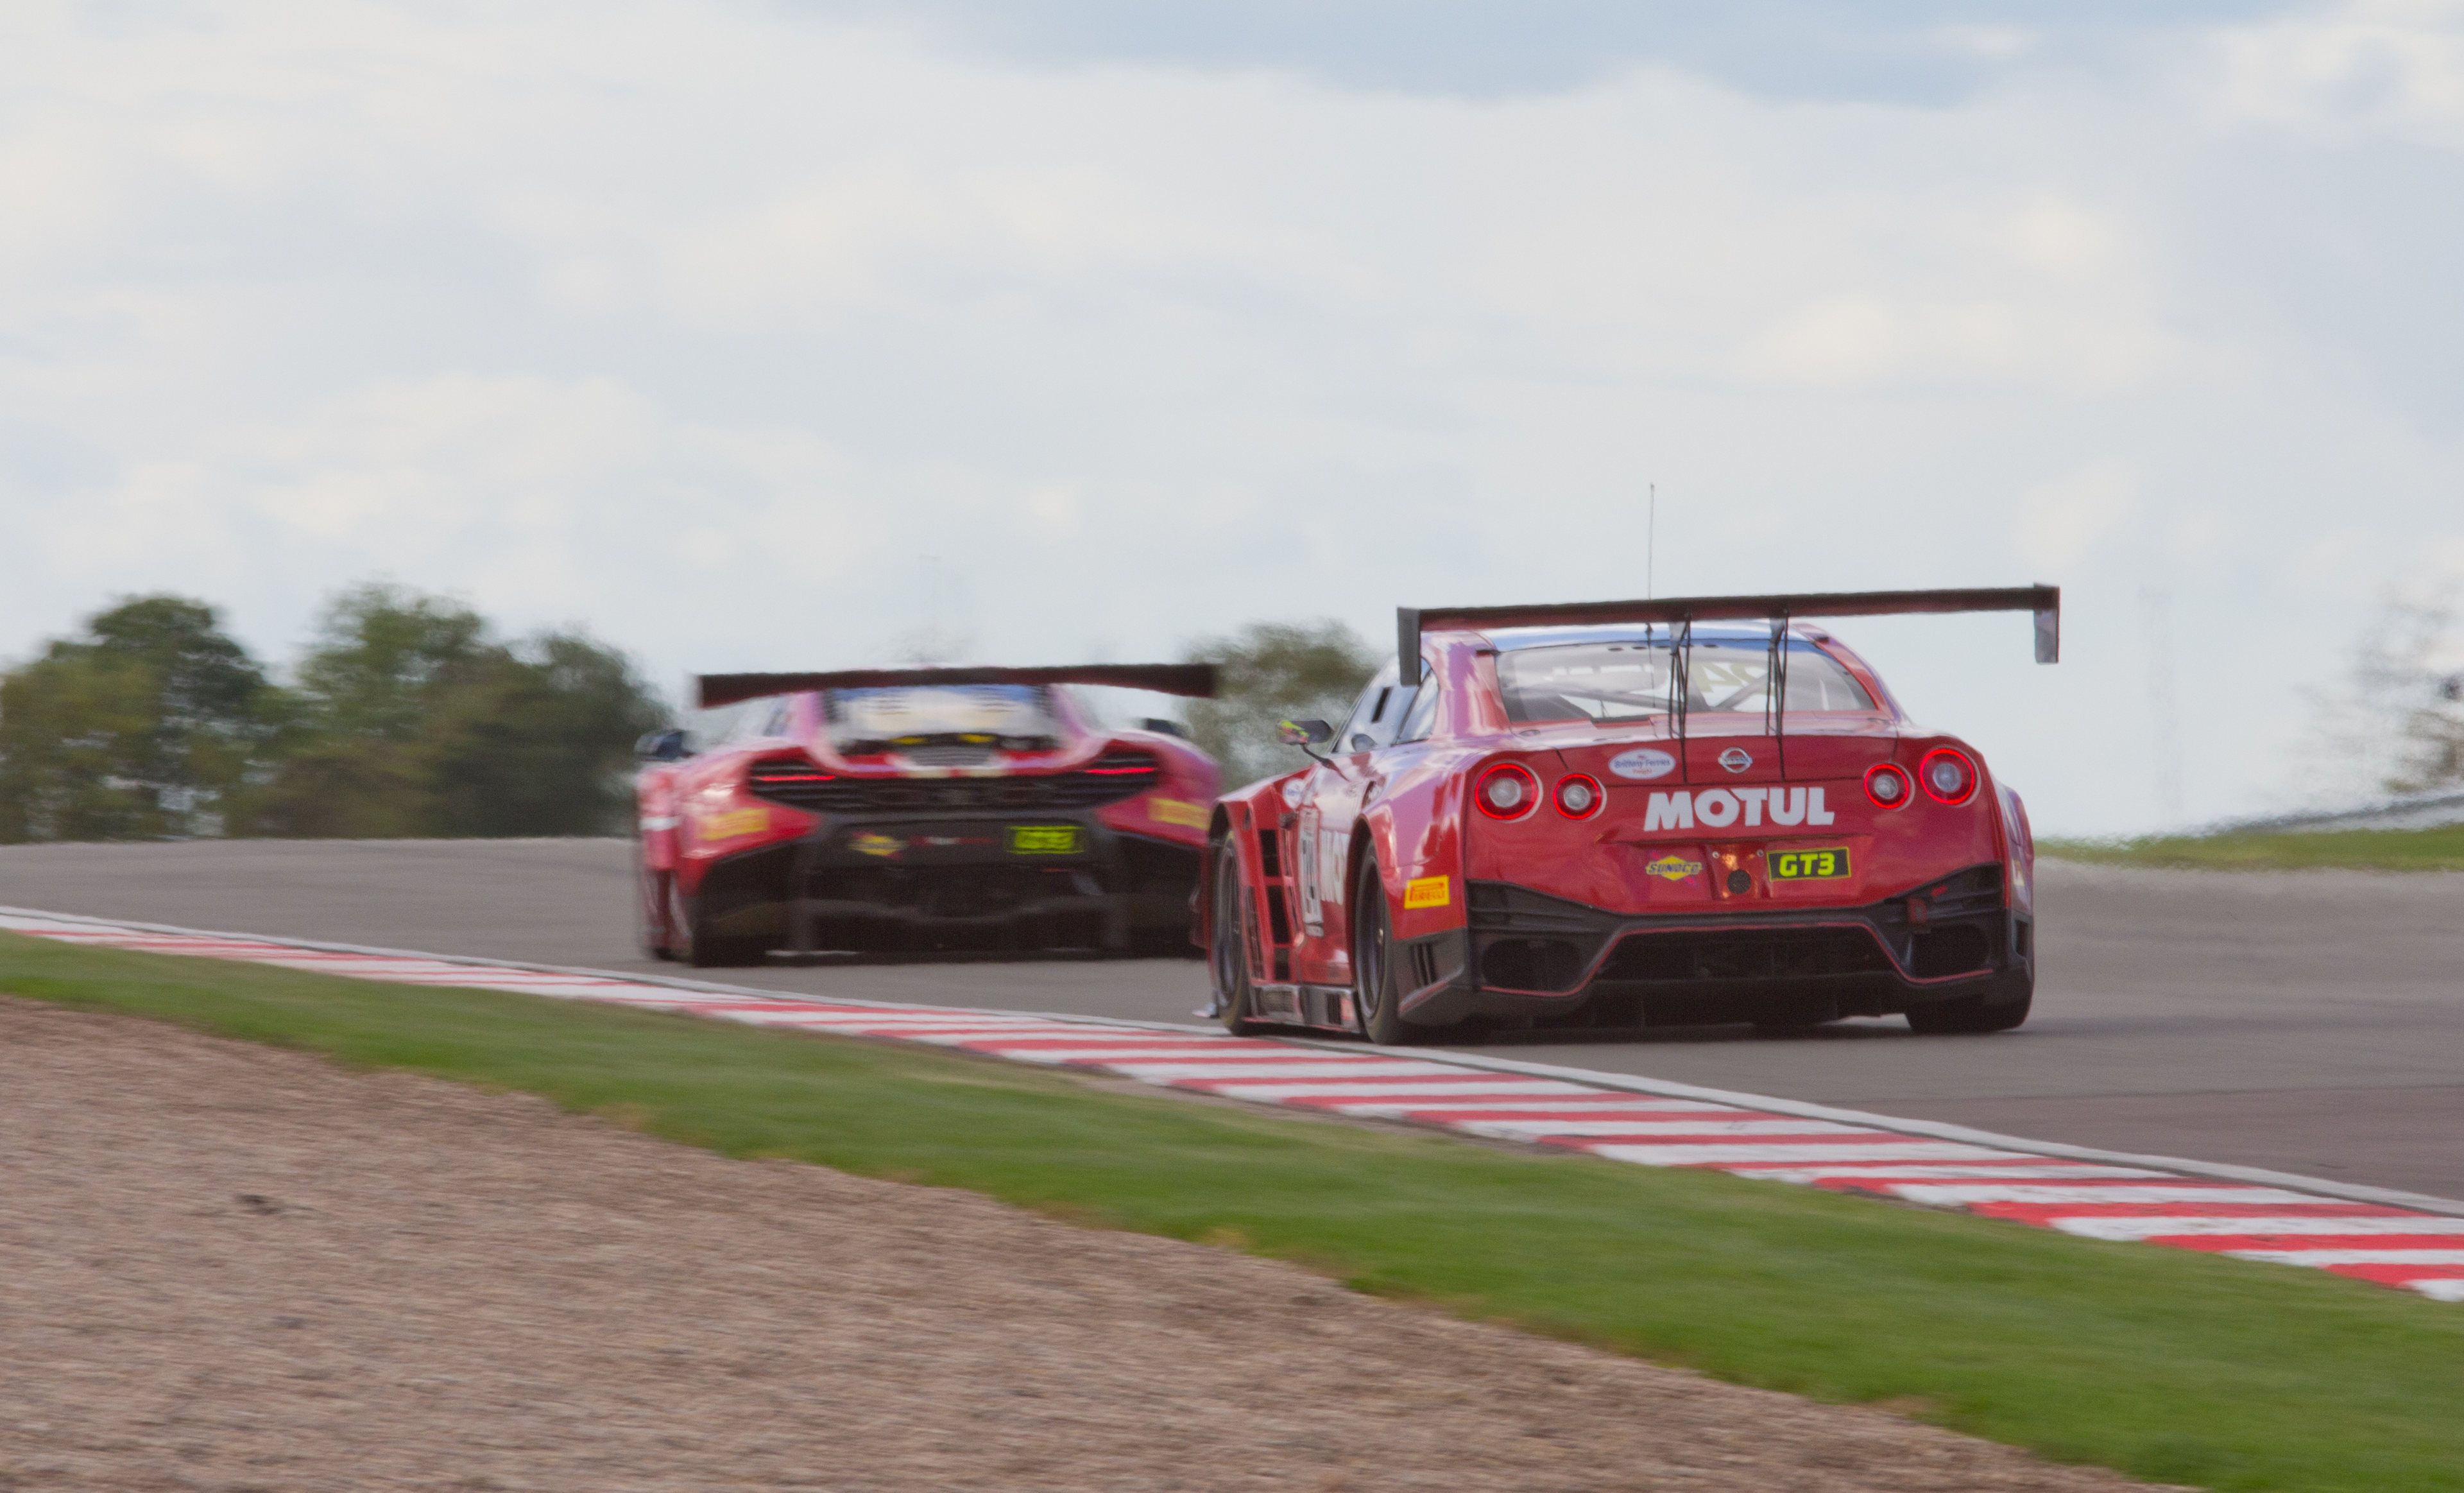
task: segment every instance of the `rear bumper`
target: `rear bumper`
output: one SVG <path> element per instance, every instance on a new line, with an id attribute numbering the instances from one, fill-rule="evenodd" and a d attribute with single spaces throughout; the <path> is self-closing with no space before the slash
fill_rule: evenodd
<path id="1" fill-rule="evenodd" d="M 1402 1014 L 1419 1024 L 1446 1024 L 1480 1015 L 1511 1024 L 1620 1027 L 1752 1021 L 1798 1024 L 1861 1014 L 1889 1014 L 1930 1002 L 1977 996 L 2016 998 L 2034 960 L 2032 922 L 2004 905 L 2001 867 L 1988 864 L 1933 880 L 1907 894 L 1859 906 L 1668 916 L 1622 915 L 1499 881 L 1468 884 L 1468 926 L 1407 946 L 1404 966 L 1432 975 L 1407 997 Z"/>
<path id="2" fill-rule="evenodd" d="M 937 949 L 1083 949 L 1182 951 L 1201 855 L 1194 846 L 1111 831 L 1092 816 L 1040 815 L 1033 827 L 1074 826 L 1079 847 L 1069 852 L 1023 854 L 1010 851 L 1006 822 L 961 818 L 922 818 L 910 814 L 895 819 L 832 815 L 798 839 L 726 858 L 706 871 L 697 896 L 715 932 L 792 951 L 920 951 Z"/>

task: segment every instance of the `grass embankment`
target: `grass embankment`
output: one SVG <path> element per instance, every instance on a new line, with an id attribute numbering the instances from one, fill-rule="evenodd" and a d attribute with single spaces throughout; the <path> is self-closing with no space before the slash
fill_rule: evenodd
<path id="1" fill-rule="evenodd" d="M 526 1091 L 730 1155 L 796 1158 L 869 1174 L 965 1188 L 1084 1221 L 1235 1246 L 1309 1264 L 1365 1291 L 1413 1298 L 1770 1388 L 1843 1402 L 1903 1401 L 1948 1427 L 2146 1477 L 2231 1489 L 2464 1490 L 2464 1310 L 2326 1276 L 2138 1246 L 2094 1243 L 2009 1225 L 1728 1178 L 1497 1149 L 1101 1089 L 1070 1076 L 928 1051 L 750 1029 L 704 1020 L 482 992 L 394 987 L 213 961 L 80 948 L 0 934 L 0 990 L 73 1007 L 170 1019 L 212 1033 L 313 1050 L 345 1061 Z"/>
<path id="2" fill-rule="evenodd" d="M 2464 824 L 2408 831 L 2349 831 L 2288 834 L 2233 833 L 2190 836 L 2156 836 L 2119 840 L 2040 840 L 2039 851 L 2048 858 L 2110 864 L 2233 870 L 2270 870 L 2337 868 L 2400 871 L 2464 871 Z"/>

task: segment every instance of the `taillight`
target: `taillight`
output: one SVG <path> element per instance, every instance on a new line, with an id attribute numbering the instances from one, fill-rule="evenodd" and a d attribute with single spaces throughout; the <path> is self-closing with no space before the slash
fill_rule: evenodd
<path id="1" fill-rule="evenodd" d="M 1951 747 L 1939 747 L 1927 753 L 1921 761 L 1918 777 L 1927 796 L 1944 805 L 1955 806 L 1966 803 L 1975 792 L 1979 780 L 1979 773 L 1973 762 L 1965 753 Z"/>
<path id="2" fill-rule="evenodd" d="M 1488 769 L 1477 782 L 1473 798 L 1483 813 L 1493 818 L 1507 820 L 1521 818 L 1535 810 L 1540 796 L 1538 780 L 1531 772 L 1518 764 L 1501 763 Z"/>
<path id="3" fill-rule="evenodd" d="M 1585 819 L 1599 812 L 1604 801 L 1604 794 L 1597 781 L 1586 774 L 1576 773 L 1560 780 L 1555 790 L 1554 797 L 1558 809 L 1570 818 Z"/>
<path id="4" fill-rule="evenodd" d="M 1905 772 L 1894 765 L 1883 763 L 1870 768 L 1864 775 L 1864 788 L 1870 801 L 1881 808 L 1897 808 L 1908 802 L 1913 790 Z"/>

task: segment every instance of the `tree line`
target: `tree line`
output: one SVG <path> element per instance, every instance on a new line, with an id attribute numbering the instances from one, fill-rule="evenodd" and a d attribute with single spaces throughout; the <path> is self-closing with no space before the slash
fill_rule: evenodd
<path id="1" fill-rule="evenodd" d="M 669 722 L 670 712 L 624 654 L 571 629 L 507 640 L 467 605 L 388 585 L 362 585 L 335 595 L 284 680 L 230 635 L 213 605 L 162 593 L 121 600 L 0 677 L 0 843 L 197 837 L 370 838 L 590 836 L 630 832 L 632 743 Z M 1376 661 L 1355 634 L 1331 622 L 1260 624 L 1189 644 L 1183 657 L 1220 665 L 1222 696 L 1190 703 L 1190 735 L 1223 763 L 1227 787 L 1289 768 L 1297 757 L 1275 741 L 1275 724 L 1289 717 L 1342 718 Z"/>
<path id="2" fill-rule="evenodd" d="M 0 842 L 211 836 L 346 837 L 566 836 L 620 833 L 628 828 L 630 744 L 670 714 L 625 656 L 578 631 L 547 631 L 509 641 L 463 604 L 387 585 L 361 585 L 333 597 L 286 684 L 226 633 L 215 607 L 170 593 L 129 598 L 87 619 L 79 635 L 53 641 L 34 658 L 0 675 Z"/>

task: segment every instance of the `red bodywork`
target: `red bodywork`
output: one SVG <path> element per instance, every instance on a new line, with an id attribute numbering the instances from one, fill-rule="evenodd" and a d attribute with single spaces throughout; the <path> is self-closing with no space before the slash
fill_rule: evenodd
<path id="1" fill-rule="evenodd" d="M 693 755 L 646 764 L 638 778 L 644 943 L 654 955 L 707 965 L 755 962 L 772 948 L 809 952 L 975 948 L 1093 948 L 1186 953 L 1189 903 L 1220 774 L 1212 759 L 1171 730 L 1102 728 L 1049 671 L 968 670 L 957 682 L 1027 678 L 1042 686 L 1053 735 L 1023 750 L 999 744 L 845 754 L 834 745 L 821 687 L 756 699 L 746 729 Z M 825 678 L 938 680 L 914 670 Z"/>
<path id="2" fill-rule="evenodd" d="M 1824 630 L 1796 625 L 1786 634 L 1848 672 L 1873 702 L 1870 710 L 1788 710 L 1784 717 L 1673 712 L 1646 721 L 1509 721 L 1498 660 L 1519 638 L 1507 630 L 1408 631 L 1436 701 L 1413 697 L 1390 664 L 1317 763 L 1225 795 L 1214 813 L 1199 938 L 1216 945 L 1219 1008 L 1244 975 L 1249 1021 L 1375 1030 L 1364 1012 L 1390 1001 L 1407 1030 L 1458 1024 L 1624 1026 L 1749 1020 L 1776 1026 L 1957 1006 L 1978 1031 L 2014 1024 L 2033 985 L 2033 845 L 2023 806 L 1964 741 L 1913 725 L 1871 667 Z M 1509 816 L 1476 802 L 1475 787 L 1504 765 L 1522 768 L 1535 792 Z M 1360 991 L 1358 902 L 1382 898 L 1379 990 Z M 1972 764 L 1969 791 L 1947 803 L 1922 786 L 1921 769 L 1946 749 Z M 1426 713 L 1389 743 L 1354 730 L 1375 717 L 1382 690 L 1390 712 Z M 1877 803 L 1867 780 L 1884 763 L 1904 773 L 1899 803 Z M 1227 871 L 1241 879 L 1236 897 L 1214 884 Z"/>

